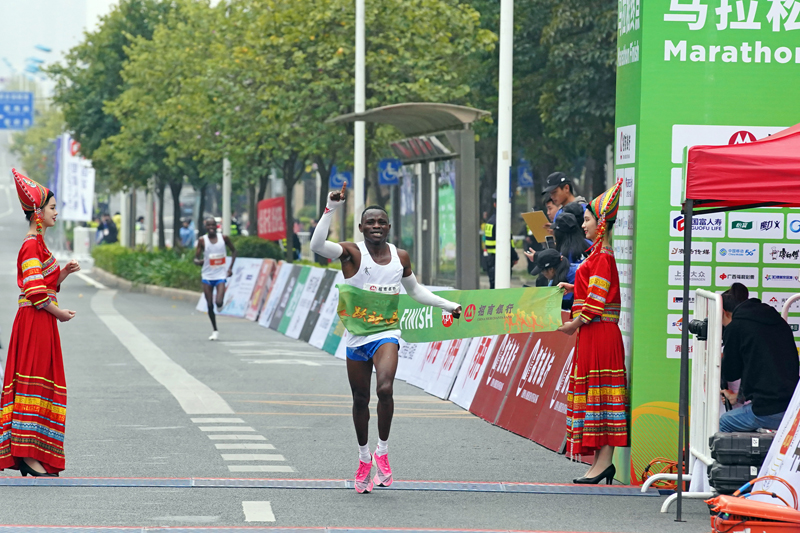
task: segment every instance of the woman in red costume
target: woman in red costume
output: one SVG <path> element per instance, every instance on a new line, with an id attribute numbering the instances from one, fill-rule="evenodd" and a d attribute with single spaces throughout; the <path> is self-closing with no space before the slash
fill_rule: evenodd
<path id="1" fill-rule="evenodd" d="M 622 179 L 614 187 L 594 199 L 585 210 L 583 227 L 587 237 L 593 241 L 591 255 L 578 267 L 574 286 L 563 283 L 558 286 L 575 293 L 571 321 L 562 325 L 558 330 L 571 335 L 578 331 L 577 356 L 569 383 L 567 413 L 567 449 L 572 456 L 594 455 L 592 465 L 583 478 L 574 479 L 574 483 L 596 484 L 605 479 L 610 485 L 617 471 L 612 463 L 614 446 L 628 446 L 627 383 L 623 342 L 618 324 L 620 311 L 620 290 L 617 267 L 611 246 L 611 231 L 617 215 Z"/>
<path id="2" fill-rule="evenodd" d="M 66 409 L 66 387 L 57 321 L 66 322 L 75 317 L 75 312 L 58 307 L 56 295 L 62 282 L 70 274 L 81 269 L 76 261 L 71 261 L 61 270 L 43 240 L 46 229 L 55 225 L 57 215 L 55 198 L 49 190 L 12 169 L 20 202 L 30 225 L 18 256 L 18 285 L 21 291 L 18 301 L 19 308 L 14 322 L 8 351 L 3 388 L 0 398 L 0 469 L 17 469 L 25 476 L 55 476 L 66 467 L 63 446 Z"/>

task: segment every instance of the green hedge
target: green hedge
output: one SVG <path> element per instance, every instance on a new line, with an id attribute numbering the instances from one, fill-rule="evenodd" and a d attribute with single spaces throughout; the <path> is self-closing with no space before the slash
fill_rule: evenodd
<path id="1" fill-rule="evenodd" d="M 257 236 L 239 236 L 231 238 L 236 249 L 238 257 L 257 258 L 267 258 L 279 260 L 284 259 L 284 254 L 279 245 L 274 242 L 265 240 Z"/>
<path id="2" fill-rule="evenodd" d="M 134 250 L 122 247 L 118 244 L 96 246 L 91 252 L 96 266 L 113 274 L 138 284 L 146 284 L 198 291 L 202 291 L 200 274 L 201 268 L 193 263 L 194 250 L 190 250 L 183 253 L 171 250 L 149 252 L 142 250 Z"/>

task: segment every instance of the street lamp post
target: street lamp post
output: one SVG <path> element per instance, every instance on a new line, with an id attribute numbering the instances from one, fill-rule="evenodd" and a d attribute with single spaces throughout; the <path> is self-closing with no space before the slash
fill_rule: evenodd
<path id="1" fill-rule="evenodd" d="M 359 216 L 364 207 L 364 184 L 366 171 L 365 150 L 365 122 L 358 121 L 354 123 L 354 178 L 352 203 L 354 210 L 353 242 L 363 241 L 363 235 L 359 232 L 358 227 L 360 220 Z M 355 113 L 363 113 L 365 109 L 365 0 L 356 0 L 355 12 L 356 16 L 355 35 Z"/>
<path id="2" fill-rule="evenodd" d="M 511 269 L 511 206 L 509 197 L 512 144 L 512 100 L 513 66 L 513 0 L 501 0 L 500 15 L 498 103 L 497 187 L 496 196 L 496 237 L 495 288 L 509 288 Z"/>

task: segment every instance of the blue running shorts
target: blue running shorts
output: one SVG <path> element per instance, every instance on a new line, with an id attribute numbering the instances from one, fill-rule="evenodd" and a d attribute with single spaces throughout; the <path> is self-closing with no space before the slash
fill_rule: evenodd
<path id="1" fill-rule="evenodd" d="M 391 337 L 377 340 L 354 348 L 347 347 L 346 352 L 346 357 L 351 360 L 358 361 L 368 361 L 372 359 L 380 346 L 390 343 L 400 346 L 397 338 Z"/>
<path id="2" fill-rule="evenodd" d="M 211 286 L 213 288 L 217 286 L 218 285 L 226 283 L 227 279 L 215 280 L 209 280 L 203 279 L 201 280 L 203 284 Z"/>

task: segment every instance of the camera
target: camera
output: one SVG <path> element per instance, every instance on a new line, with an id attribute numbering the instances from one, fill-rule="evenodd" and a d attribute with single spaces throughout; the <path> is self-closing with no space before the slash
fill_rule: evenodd
<path id="1" fill-rule="evenodd" d="M 688 326 L 688 331 L 696 336 L 698 340 L 703 341 L 707 341 L 708 331 L 708 318 L 701 320 L 693 319 L 689 321 Z"/>

